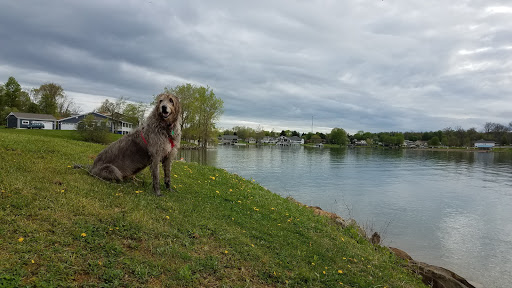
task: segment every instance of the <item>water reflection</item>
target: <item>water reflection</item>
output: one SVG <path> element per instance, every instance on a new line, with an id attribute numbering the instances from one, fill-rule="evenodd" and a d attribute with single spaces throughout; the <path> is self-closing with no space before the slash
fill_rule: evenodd
<path id="1" fill-rule="evenodd" d="M 343 216 L 355 217 L 360 223 L 368 223 L 379 231 L 387 230 L 384 236 L 386 244 L 399 247 L 410 253 L 415 259 L 448 268 L 472 280 L 483 284 L 487 287 L 505 287 L 512 282 L 512 208 L 512 155 L 504 153 L 491 153 L 413 150 L 339 149 L 292 147 L 268 147 L 226 147 L 205 151 L 181 151 L 181 156 L 190 161 L 216 166 L 248 178 L 253 178 L 272 191 L 283 196 L 291 196 L 306 204 L 319 206 Z"/>

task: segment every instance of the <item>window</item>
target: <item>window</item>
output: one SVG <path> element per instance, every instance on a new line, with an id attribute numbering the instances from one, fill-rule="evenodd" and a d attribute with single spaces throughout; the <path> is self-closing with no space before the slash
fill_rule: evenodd
<path id="1" fill-rule="evenodd" d="M 28 125 L 29 123 L 29 121 L 27 120 L 22 120 L 21 124 L 22 122 L 22 125 Z"/>

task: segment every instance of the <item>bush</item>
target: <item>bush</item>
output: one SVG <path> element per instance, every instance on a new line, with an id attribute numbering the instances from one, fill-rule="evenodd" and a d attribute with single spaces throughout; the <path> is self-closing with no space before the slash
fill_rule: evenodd
<path id="1" fill-rule="evenodd" d="M 109 129 L 108 129 L 106 120 L 100 121 L 95 120 L 94 115 L 88 115 L 84 120 L 78 123 L 77 129 L 79 134 L 83 141 L 105 144 L 110 142 L 108 137 L 109 133 Z"/>

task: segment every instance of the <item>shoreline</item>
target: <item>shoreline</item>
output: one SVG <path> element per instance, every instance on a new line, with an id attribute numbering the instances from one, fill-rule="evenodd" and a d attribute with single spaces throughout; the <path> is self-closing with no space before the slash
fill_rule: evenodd
<path id="1" fill-rule="evenodd" d="M 371 236 L 367 236 L 367 231 L 363 228 L 353 219 L 349 219 L 347 220 L 334 213 L 326 211 L 317 206 L 308 206 L 298 201 L 291 197 L 285 198 L 299 205 L 303 206 L 312 210 L 315 215 L 327 217 L 333 220 L 333 225 L 337 225 L 344 229 L 350 226 L 354 226 L 362 237 L 367 239 L 371 244 L 387 248 L 390 252 L 406 262 L 407 264 L 406 268 L 422 277 L 424 284 L 434 287 L 469 288 L 484 288 L 482 284 L 474 282 L 470 282 L 466 279 L 458 274 L 450 270 L 440 266 L 431 265 L 414 259 L 406 252 L 398 248 L 382 245 L 381 244 L 381 238 L 378 232 L 374 232 Z"/>

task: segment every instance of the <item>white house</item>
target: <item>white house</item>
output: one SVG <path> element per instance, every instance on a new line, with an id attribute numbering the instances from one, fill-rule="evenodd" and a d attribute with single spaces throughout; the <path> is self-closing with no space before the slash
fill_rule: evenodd
<path id="1" fill-rule="evenodd" d="M 265 136 L 261 141 L 261 143 L 266 144 L 275 144 L 277 143 L 277 139 L 273 137 Z"/>
<path id="2" fill-rule="evenodd" d="M 480 140 L 479 140 L 474 143 L 474 147 L 481 149 L 492 149 L 495 145 L 496 144 L 495 141 L 487 141 L 482 139 Z"/>

